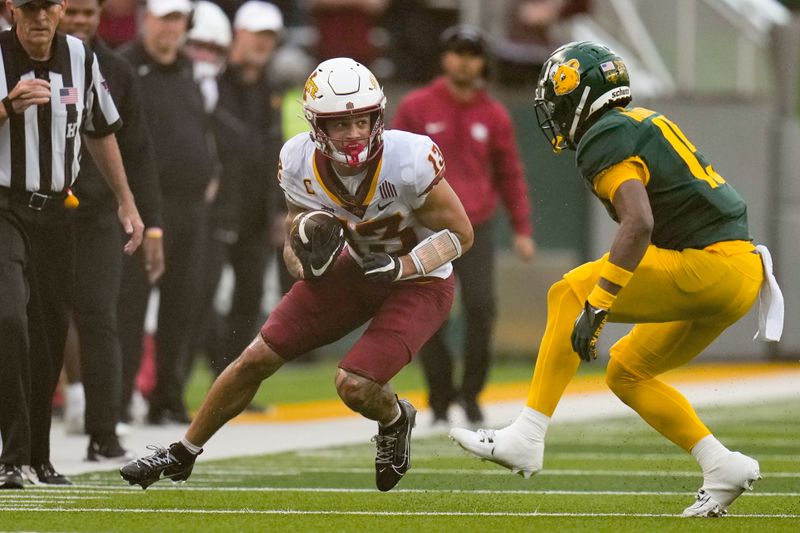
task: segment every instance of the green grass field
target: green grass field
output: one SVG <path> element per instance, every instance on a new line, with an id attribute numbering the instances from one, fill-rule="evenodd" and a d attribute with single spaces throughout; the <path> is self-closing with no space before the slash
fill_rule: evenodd
<path id="1" fill-rule="evenodd" d="M 716 520 L 682 519 L 677 516 L 690 501 L 702 480 L 692 460 L 635 418 L 599 421 L 593 424 L 555 424 L 549 432 L 545 471 L 527 481 L 491 464 L 474 460 L 443 437 L 413 440 L 413 469 L 393 492 L 383 494 L 374 489 L 372 444 L 199 463 L 189 483 L 175 487 L 164 481 L 144 491 L 126 486 L 114 473 L 88 474 L 73 478 L 80 486 L 62 490 L 36 488 L 19 492 L 0 493 L 0 531 L 234 531 L 238 533 L 253 531 L 382 531 L 582 531 L 603 532 L 697 531 L 754 532 L 797 531 L 800 523 L 800 401 L 755 407 L 702 410 L 705 419 L 731 448 L 742 450 L 760 459 L 764 479 L 734 504 L 728 517 Z"/>
<path id="2" fill-rule="evenodd" d="M 282 404 L 320 400 L 334 400 L 339 399 L 333 384 L 339 358 L 328 357 L 312 363 L 292 363 L 283 367 L 262 386 L 254 399 L 255 403 L 263 405 L 274 403 Z M 535 361 L 531 358 L 495 358 L 490 373 L 489 383 L 528 382 L 531 377 Z M 187 388 L 185 397 L 187 406 L 192 410 L 198 409 L 213 379 L 211 373 L 202 361 L 196 361 Z M 426 386 L 420 364 L 416 361 L 406 367 L 392 379 L 392 385 L 398 392 L 426 390 Z M 578 375 L 597 373 L 605 370 L 601 365 L 582 365 Z M 455 375 L 460 375 L 460 361 L 456 361 Z"/>

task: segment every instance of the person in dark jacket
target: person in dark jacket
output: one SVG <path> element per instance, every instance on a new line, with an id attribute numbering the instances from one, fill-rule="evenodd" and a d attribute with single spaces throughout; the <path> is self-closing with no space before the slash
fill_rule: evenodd
<path id="1" fill-rule="evenodd" d="M 270 246 L 270 229 L 276 216 L 276 205 L 281 195 L 277 186 L 278 156 L 282 143 L 281 98 L 265 73 L 283 27 L 281 13 L 274 5 L 264 2 L 248 1 L 238 10 L 234 22 L 234 36 L 227 68 L 219 78 L 219 101 L 216 114 L 219 120 L 229 124 L 238 121 L 244 128 L 243 135 L 246 140 L 233 146 L 228 143 L 219 143 L 223 162 L 238 161 L 236 166 L 227 165 L 226 178 L 235 180 L 239 193 L 236 239 L 229 245 L 229 260 L 235 275 L 235 286 L 230 311 L 225 322 L 224 349 L 219 351 L 216 358 L 217 371 L 221 371 L 249 344 L 263 320 L 261 307 L 264 291 L 264 277 L 270 254 L 274 248 Z"/>
<path id="2" fill-rule="evenodd" d="M 133 65 L 141 83 L 145 119 L 154 142 L 160 189 L 163 201 L 165 272 L 159 284 L 160 294 L 157 331 L 155 336 L 157 381 L 150 398 L 148 423 L 155 424 L 171 421 L 185 423 L 189 421 L 183 400 L 188 339 L 200 276 L 207 209 L 206 192 L 211 182 L 214 165 L 208 142 L 209 129 L 201 92 L 194 80 L 192 62 L 179 50 L 185 39 L 192 6 L 190 0 L 149 0 L 144 14 L 142 38 L 119 52 Z M 150 290 L 146 273 L 136 261 L 126 261 L 123 268 L 123 280 L 119 303 L 119 324 L 123 355 L 123 405 L 128 405 L 141 356 L 145 316 Z"/>
<path id="3" fill-rule="evenodd" d="M 66 358 L 80 359 L 81 375 L 86 398 L 84 429 L 90 436 L 87 458 L 92 461 L 129 459 L 129 453 L 120 445 L 115 429 L 121 413 L 122 358 L 117 329 L 117 304 L 122 270 L 121 235 L 116 229 L 115 199 L 92 159 L 85 153 L 81 155 L 83 163 L 74 191 L 80 203 L 74 215 L 77 276 L 75 280 L 71 327 L 75 327 L 79 340 L 79 353 L 65 353 Z M 123 123 L 117 137 L 130 185 L 138 204 L 145 227 L 141 256 L 151 284 L 159 279 L 164 269 L 163 249 L 161 236 L 160 195 L 151 138 L 144 121 L 141 92 L 134 72 L 129 63 L 113 51 L 96 35 L 103 0 L 71 0 L 67 5 L 58 29 L 81 39 L 91 46 L 97 56 Z"/>

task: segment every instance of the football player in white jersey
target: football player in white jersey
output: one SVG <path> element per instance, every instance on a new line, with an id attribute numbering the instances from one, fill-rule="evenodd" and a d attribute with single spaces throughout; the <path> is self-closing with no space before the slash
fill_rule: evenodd
<path id="1" fill-rule="evenodd" d="M 445 163 L 436 144 L 429 137 L 398 131 L 384 131 L 385 95 L 369 69 L 349 58 L 335 58 L 321 63 L 309 76 L 303 96 L 304 113 L 312 129 L 289 140 L 282 148 L 278 176 L 289 210 L 284 258 L 291 273 L 299 279 L 272 312 L 256 338 L 216 380 L 183 439 L 147 457 L 128 463 L 120 471 L 124 479 L 145 488 L 164 476 L 178 482 L 189 477 L 197 455 L 212 435 L 247 406 L 263 381 L 294 357 L 337 340 L 370 320 L 370 325 L 341 361 L 334 381 L 340 398 L 350 409 L 378 422 L 376 465 L 376 486 L 383 492 L 394 487 L 410 466 L 410 436 L 417 412 L 408 400 L 398 400 L 389 382 L 411 359 L 448 316 L 455 290 L 451 262 L 472 247 L 473 231 L 461 203 L 444 178 Z M 324 226 L 310 220 L 319 210 L 331 214 L 340 223 Z M 303 234 L 303 228 L 312 228 L 310 236 Z"/>

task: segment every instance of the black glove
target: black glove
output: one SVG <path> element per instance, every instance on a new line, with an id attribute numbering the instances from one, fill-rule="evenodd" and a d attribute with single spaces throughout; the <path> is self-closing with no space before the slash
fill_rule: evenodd
<path id="1" fill-rule="evenodd" d="M 366 278 L 373 282 L 389 283 L 398 280 L 402 274 L 402 265 L 401 260 L 386 253 L 367 253 L 363 258 L 363 262 L 362 267 Z"/>
<path id="2" fill-rule="evenodd" d="M 305 246 L 298 234 L 292 235 L 291 245 L 294 252 L 302 264 L 304 279 L 316 279 L 322 277 L 335 262 L 344 247 L 345 241 L 342 227 L 337 225 L 335 226 L 319 226 L 315 227 L 311 236 L 310 249 Z"/>
<path id="3" fill-rule="evenodd" d="M 582 360 L 589 362 L 597 357 L 596 345 L 600 334 L 607 321 L 608 311 L 594 307 L 588 301 L 584 303 L 584 308 L 575 321 L 571 337 L 572 347 Z"/>

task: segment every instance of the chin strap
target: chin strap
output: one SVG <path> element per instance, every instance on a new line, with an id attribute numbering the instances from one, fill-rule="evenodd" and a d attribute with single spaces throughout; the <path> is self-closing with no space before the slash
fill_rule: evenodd
<path id="1" fill-rule="evenodd" d="M 461 256 L 462 252 L 461 244 L 459 238 L 449 230 L 445 229 L 438 232 L 428 237 L 415 246 L 409 254 L 416 268 L 417 273 L 424 276 L 445 264 Z"/>

